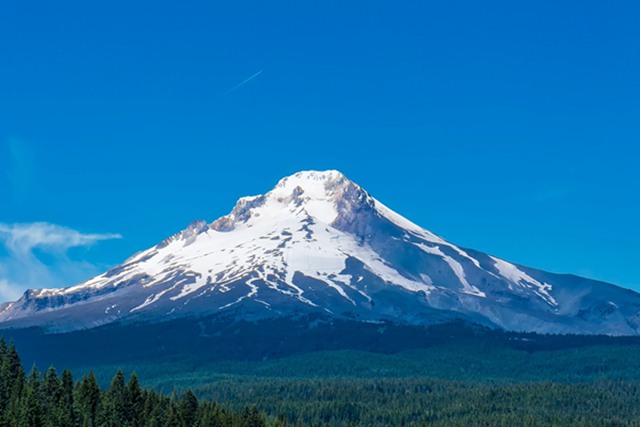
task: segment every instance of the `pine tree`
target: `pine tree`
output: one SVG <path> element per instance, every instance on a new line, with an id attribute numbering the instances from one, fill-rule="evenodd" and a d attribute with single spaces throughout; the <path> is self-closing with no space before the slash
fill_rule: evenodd
<path id="1" fill-rule="evenodd" d="M 20 358 L 13 342 L 12 341 L 6 352 L 6 355 L 4 359 L 2 369 L 7 377 L 7 386 L 9 393 L 9 402 L 14 401 L 21 396 L 25 381 L 25 375 Z"/>
<path id="2" fill-rule="evenodd" d="M 133 427 L 138 427 L 143 426 L 143 422 L 142 415 L 144 407 L 144 403 L 143 394 L 138 379 L 137 374 L 133 372 L 128 383 L 126 392 L 127 396 L 126 399 L 128 412 L 126 417 Z"/>
<path id="3" fill-rule="evenodd" d="M 34 365 L 26 383 L 24 393 L 24 397 L 22 402 L 18 425 L 20 427 L 41 427 L 45 424 L 43 422 L 42 399 L 40 391 L 41 384 L 40 379 L 40 375 Z"/>
<path id="4" fill-rule="evenodd" d="M 73 427 L 77 426 L 77 422 L 78 420 L 74 404 L 74 387 L 73 378 L 70 370 L 66 368 L 63 372 L 61 382 L 61 393 L 58 405 L 58 410 L 59 414 L 58 421 L 60 427 Z"/>
<path id="5" fill-rule="evenodd" d="M 101 405 L 101 393 L 99 385 L 93 372 L 91 371 L 88 375 L 84 376 L 76 388 L 75 394 L 76 396 L 75 401 L 79 417 L 91 427 L 97 426 L 97 417 L 99 409 Z"/>
<path id="6" fill-rule="evenodd" d="M 7 365 L 6 361 L 8 348 L 4 337 L 0 337 L 0 424 L 5 425 L 7 424 L 6 417 L 8 417 L 9 397 L 9 374 L 7 370 Z"/>
<path id="7" fill-rule="evenodd" d="M 243 426 L 248 427 L 266 427 L 266 421 L 264 415 L 260 414 L 255 406 L 249 408 L 245 408 L 243 412 Z"/>
<path id="8" fill-rule="evenodd" d="M 41 386 L 41 394 L 43 410 L 43 422 L 46 427 L 56 427 L 60 425 L 60 420 L 59 405 L 62 394 L 62 383 L 58 376 L 54 367 L 50 367 L 44 374 Z"/>
<path id="9" fill-rule="evenodd" d="M 111 382 L 109 389 L 105 395 L 105 398 L 103 402 L 103 425 L 111 427 L 129 427 L 130 425 L 127 415 L 129 412 L 129 408 L 127 392 L 123 373 L 121 369 L 119 369 Z"/>
<path id="10" fill-rule="evenodd" d="M 180 421 L 182 427 L 192 427 L 195 423 L 197 419 L 198 404 L 198 400 L 191 390 L 186 390 L 188 391 L 184 393 L 180 402 Z"/>
<path id="11" fill-rule="evenodd" d="M 165 426 L 168 427 L 181 427 L 180 416 L 177 404 L 177 396 L 175 391 L 168 405 L 168 409 Z"/>

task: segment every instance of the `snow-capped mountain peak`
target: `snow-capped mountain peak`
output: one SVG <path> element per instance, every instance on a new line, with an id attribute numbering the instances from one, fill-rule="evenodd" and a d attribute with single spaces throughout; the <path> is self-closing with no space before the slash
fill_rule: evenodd
<path id="1" fill-rule="evenodd" d="M 364 190 L 348 179 L 341 173 L 337 171 L 306 171 L 294 174 L 279 181 L 273 189 L 264 195 L 244 197 L 239 199 L 236 205 L 230 214 L 219 219 L 212 224 L 212 228 L 219 231 L 230 231 L 238 227 L 246 226 L 250 228 L 255 222 L 277 221 L 284 215 L 306 216 L 314 220 L 328 225 L 332 224 L 341 213 L 345 214 L 356 205 L 373 204 L 373 199 L 368 196 Z"/>
<path id="2" fill-rule="evenodd" d="M 64 329 L 88 327 L 128 318 L 155 321 L 174 316 L 225 313 L 235 312 L 239 317 L 293 316 L 308 312 L 366 321 L 388 320 L 402 323 L 427 324 L 450 318 L 462 318 L 493 326 L 525 331 L 636 334 L 640 329 L 640 295 L 611 285 L 529 269 L 474 251 L 463 249 L 422 228 L 389 209 L 338 171 L 304 171 L 284 178 L 270 191 L 262 195 L 240 198 L 230 213 L 211 223 L 195 220 L 187 228 L 149 249 L 136 254 L 119 266 L 89 281 L 69 288 L 28 291 L 19 301 L 0 307 L 0 321 L 27 325 L 53 323 Z"/>

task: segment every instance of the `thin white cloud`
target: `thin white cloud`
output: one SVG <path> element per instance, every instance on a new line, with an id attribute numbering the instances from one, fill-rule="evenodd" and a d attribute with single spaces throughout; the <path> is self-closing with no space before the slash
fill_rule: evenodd
<path id="1" fill-rule="evenodd" d="M 0 301 L 12 301 L 18 299 L 20 295 L 20 291 L 14 286 L 6 280 L 0 278 Z"/>
<path id="2" fill-rule="evenodd" d="M 51 251 L 61 251 L 65 252 L 72 247 L 77 247 L 90 246 L 101 240 L 118 239 L 122 237 L 118 234 L 84 234 L 75 230 L 66 227 L 44 222 L 37 222 L 33 223 L 5 224 L 0 223 L 0 239 L 7 247 L 10 251 L 18 254 L 29 253 L 35 248 L 40 248 Z"/>
<path id="3" fill-rule="evenodd" d="M 259 71 L 252 75 L 247 78 L 230 89 L 224 94 L 224 96 L 228 95 L 234 91 L 238 89 L 252 80 L 260 75 L 263 71 L 264 70 L 259 70 Z"/>
<path id="4" fill-rule="evenodd" d="M 89 247 L 100 241 L 121 238 L 120 234 L 87 234 L 62 226 L 44 222 L 9 224 L 0 223 L 0 245 L 4 246 L 6 253 L 5 257 L 0 257 L 0 301 L 14 299 L 27 289 L 32 288 L 47 288 L 71 285 L 98 273 L 98 268 L 87 261 L 70 259 L 68 255 L 69 249 L 76 247 Z M 48 259 L 47 264 L 41 259 L 44 254 Z"/>

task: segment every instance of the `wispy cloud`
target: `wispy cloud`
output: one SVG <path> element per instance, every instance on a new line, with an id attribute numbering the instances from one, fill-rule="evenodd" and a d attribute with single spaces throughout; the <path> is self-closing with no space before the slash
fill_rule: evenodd
<path id="1" fill-rule="evenodd" d="M 44 222 L 7 224 L 0 222 L 0 243 L 5 249 L 5 256 L 0 258 L 0 301 L 15 299 L 28 288 L 58 287 L 74 284 L 76 280 L 83 280 L 94 274 L 98 273 L 96 266 L 84 260 L 71 259 L 68 255 L 69 249 L 79 247 L 89 247 L 100 241 L 121 238 L 120 234 L 85 234 L 67 227 Z"/>
<path id="2" fill-rule="evenodd" d="M 4 302 L 5 301 L 12 301 L 18 298 L 20 294 L 11 283 L 4 279 L 0 279 L 0 301 Z"/>
<path id="3" fill-rule="evenodd" d="M 227 91 L 224 95 L 224 96 L 228 95 L 239 88 L 246 84 L 257 77 L 261 74 L 262 74 L 263 70 L 260 70 L 254 74 L 244 80 Z"/>

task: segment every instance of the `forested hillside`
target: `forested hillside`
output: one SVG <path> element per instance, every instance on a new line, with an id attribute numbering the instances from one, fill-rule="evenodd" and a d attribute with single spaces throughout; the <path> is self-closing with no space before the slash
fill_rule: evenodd
<path id="1" fill-rule="evenodd" d="M 324 362 L 307 357 L 284 360 L 291 368 L 288 375 L 278 363 L 255 364 L 219 365 L 219 372 L 207 374 L 205 370 L 182 375 L 170 371 L 171 365 L 152 366 L 156 374 L 144 373 L 141 385 L 135 372 L 125 376 L 122 370 L 113 367 L 110 381 L 106 380 L 104 367 L 97 376 L 90 372 L 74 382 L 71 370 L 65 369 L 60 375 L 53 366 L 41 373 L 34 367 L 26 374 L 14 345 L 0 338 L 0 425 L 12 427 L 162 427 L 329 426 L 333 427 L 368 426 L 513 426 L 609 426 L 640 425 L 640 384 L 635 378 L 637 371 L 631 366 L 624 379 L 614 379 L 610 370 L 607 376 L 611 379 L 582 376 L 578 381 L 531 379 L 521 381 L 473 378 L 462 375 L 455 380 L 431 377 L 414 377 L 386 370 L 383 356 L 352 353 L 340 354 L 317 354 Z M 633 348 L 617 349 L 621 355 L 615 356 L 616 347 L 581 351 L 583 356 L 555 353 L 556 362 L 599 360 L 608 366 L 629 358 Z M 330 372 L 331 366 L 342 365 L 355 357 L 364 357 L 363 363 L 379 370 L 348 377 L 344 375 L 345 368 L 339 369 L 338 377 Z M 153 382 L 160 370 L 166 370 L 164 380 Z M 306 372 L 302 366 L 310 364 L 317 366 Z M 414 370 L 417 366 L 411 363 L 403 369 Z M 293 370 L 306 377 L 289 375 Z M 171 382 L 175 391 L 167 393 Z M 388 363 L 400 364 L 395 358 Z"/>
<path id="2" fill-rule="evenodd" d="M 267 426 L 265 416 L 259 413 L 254 406 L 234 413 L 213 402 L 200 402 L 190 390 L 165 396 L 155 391 L 142 388 L 134 372 L 126 382 L 122 371 L 118 370 L 107 389 L 101 390 L 95 376 L 91 372 L 74 383 L 71 372 L 65 369 L 60 376 L 52 366 L 42 374 L 34 367 L 26 375 L 14 345 L 7 346 L 5 339 L 0 339 L 0 425 L 10 427 L 175 427 L 211 427 L 218 426 L 241 427 Z"/>

